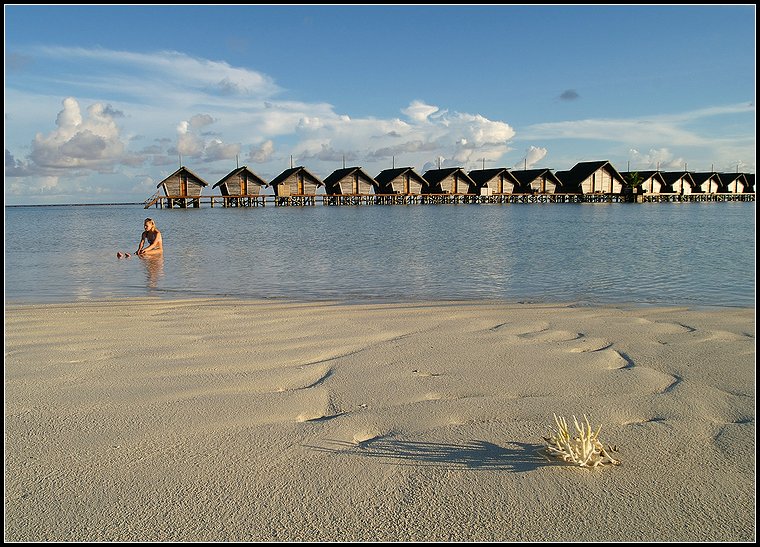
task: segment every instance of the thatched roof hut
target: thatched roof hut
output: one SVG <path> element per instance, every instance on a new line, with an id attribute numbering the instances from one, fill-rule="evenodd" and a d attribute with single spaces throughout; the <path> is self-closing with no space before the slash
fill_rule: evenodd
<path id="1" fill-rule="evenodd" d="M 570 193 L 592 194 L 596 193 L 607 194 L 621 194 L 626 181 L 620 173 L 606 159 L 601 161 L 579 162 L 570 171 L 560 171 L 555 174 L 562 184 L 563 191 Z"/>
<path id="2" fill-rule="evenodd" d="M 267 182 L 247 167 L 243 166 L 232 171 L 213 186 L 213 188 L 219 188 L 223 196 L 238 196 L 257 195 L 261 193 L 262 189 L 267 188 Z"/>
<path id="3" fill-rule="evenodd" d="M 165 196 L 178 197 L 199 197 L 204 187 L 208 186 L 208 183 L 185 167 L 183 166 L 176 171 L 157 184 L 157 188 L 162 188 L 164 192 Z"/>
<path id="4" fill-rule="evenodd" d="M 428 193 L 428 182 L 411 167 L 402 167 L 383 170 L 374 178 L 378 185 L 378 194 L 385 194 L 419 195 L 424 193 Z"/>
<path id="5" fill-rule="evenodd" d="M 651 194 L 657 194 L 666 192 L 667 185 L 660 171 L 653 171 L 628 171 L 620 173 L 626 181 L 626 185 L 630 187 L 631 177 L 637 174 L 639 178 L 641 188 L 643 189 L 644 193 Z"/>
<path id="6" fill-rule="evenodd" d="M 722 183 L 721 192 L 728 193 L 745 193 L 749 191 L 747 189 L 748 185 L 747 176 L 743 173 L 720 173 L 719 175 Z"/>
<path id="7" fill-rule="evenodd" d="M 324 186 L 324 182 L 311 173 L 303 166 L 288 169 L 284 171 L 270 182 L 269 186 L 273 188 L 275 195 L 281 197 L 307 195 L 311 196 L 316 195 L 317 189 Z"/>
<path id="8" fill-rule="evenodd" d="M 520 183 L 508 168 L 493 168 L 491 169 L 472 170 L 467 174 L 474 182 L 479 193 L 484 194 L 504 194 L 519 193 L 520 189 Z"/>
<path id="9" fill-rule="evenodd" d="M 325 190 L 326 194 L 331 195 L 339 194 L 346 195 L 377 194 L 379 185 L 372 177 L 359 167 L 349 167 L 336 170 L 324 179 Z"/>
<path id="10" fill-rule="evenodd" d="M 671 172 L 660 172 L 665 182 L 665 189 L 662 193 L 673 193 L 681 195 L 688 195 L 696 192 L 695 188 L 696 188 L 695 182 L 691 172 L 685 171 L 675 171 Z"/>
<path id="11" fill-rule="evenodd" d="M 755 193 L 755 173 L 742 173 L 744 174 L 747 185 L 745 188 L 745 193 Z"/>
<path id="12" fill-rule="evenodd" d="M 462 168 L 454 167 L 455 168 L 433 169 L 426 171 L 423 175 L 429 186 L 429 193 L 434 194 L 471 194 L 480 193 L 474 181 L 467 175 Z"/>
<path id="13" fill-rule="evenodd" d="M 518 193 L 533 193 L 548 194 L 566 192 L 559 178 L 548 168 L 537 168 L 539 169 L 516 170 L 510 172 L 519 182 L 519 189 L 515 191 Z"/>
<path id="14" fill-rule="evenodd" d="M 721 192 L 722 182 L 720 176 L 717 172 L 691 172 L 696 186 L 700 192 L 709 194 Z"/>

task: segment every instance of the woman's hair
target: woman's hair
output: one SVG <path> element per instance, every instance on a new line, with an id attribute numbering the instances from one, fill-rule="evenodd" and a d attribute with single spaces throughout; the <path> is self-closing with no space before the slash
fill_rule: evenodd
<path id="1" fill-rule="evenodd" d="M 146 218 L 144 222 L 148 222 L 152 225 L 155 230 L 156 228 L 156 226 L 154 220 L 151 218 Z"/>

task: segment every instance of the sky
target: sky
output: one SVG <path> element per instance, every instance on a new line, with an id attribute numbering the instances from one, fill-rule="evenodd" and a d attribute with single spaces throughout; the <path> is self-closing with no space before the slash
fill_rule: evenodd
<path id="1" fill-rule="evenodd" d="M 338 168 L 358 166 L 372 177 L 391 167 L 413 167 L 419 174 L 440 167 L 568 170 L 581 161 L 607 160 L 619 171 L 676 170 L 755 173 L 755 5 L 377 5 L 4 5 L 5 103 L 5 204 L 67 204 L 141 202 L 155 193 L 159 183 L 183 165 L 209 184 L 203 194 L 220 193 L 211 187 L 241 165 L 268 181 L 292 166 L 303 166 L 322 180 Z"/>

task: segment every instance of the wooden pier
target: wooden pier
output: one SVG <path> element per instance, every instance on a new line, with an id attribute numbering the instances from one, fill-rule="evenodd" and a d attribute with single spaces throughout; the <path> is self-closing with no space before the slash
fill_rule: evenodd
<path id="1" fill-rule="evenodd" d="M 465 194 L 355 194 L 337 195 L 317 194 L 281 196 L 266 194 L 231 196 L 215 195 L 187 196 L 163 196 L 156 193 L 144 202 L 144 208 L 200 208 L 204 202 L 212 207 L 264 207 L 269 204 L 275 206 L 314 206 L 318 204 L 329 206 L 407 205 L 426 204 L 454 205 L 459 204 L 507 204 L 530 203 L 627 203 L 755 201 L 755 193 L 728 193 L 660 194 L 641 194 L 637 195 L 596 193 L 592 194 L 560 194 L 534 193 L 532 194 L 493 194 L 487 195 Z"/>

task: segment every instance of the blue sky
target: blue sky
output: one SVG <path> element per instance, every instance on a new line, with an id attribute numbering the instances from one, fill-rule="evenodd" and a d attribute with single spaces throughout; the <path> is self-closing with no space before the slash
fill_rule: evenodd
<path id="1" fill-rule="evenodd" d="M 719 6 L 535 6 L 375 5 L 65 6 L 5 5 L 5 198 L 7 204 L 132 202 L 145 200 L 156 191 L 156 185 L 183 164 L 212 186 L 240 164 L 270 180 L 292 165 L 303 165 L 322 179 L 343 166 L 360 166 L 372 176 L 389 167 L 413 166 L 420 174 L 437 166 L 571 169 L 578 161 L 608 160 L 619 170 L 755 171 L 755 4 Z"/>

